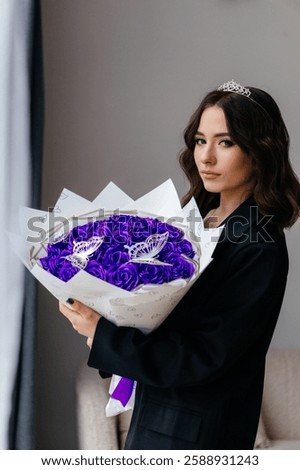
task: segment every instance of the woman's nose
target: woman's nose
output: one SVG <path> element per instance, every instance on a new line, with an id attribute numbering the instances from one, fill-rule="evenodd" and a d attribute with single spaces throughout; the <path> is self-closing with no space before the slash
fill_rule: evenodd
<path id="1" fill-rule="evenodd" d="M 214 164 L 216 161 L 216 156 L 214 150 L 212 146 L 207 145 L 206 144 L 200 153 L 200 159 L 203 164 L 208 164 L 206 163 Z"/>

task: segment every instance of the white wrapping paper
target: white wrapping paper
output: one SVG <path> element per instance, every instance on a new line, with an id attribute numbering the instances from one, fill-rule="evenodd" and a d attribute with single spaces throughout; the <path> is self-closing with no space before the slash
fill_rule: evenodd
<path id="1" fill-rule="evenodd" d="M 13 248 L 30 272 L 60 301 L 65 303 L 68 298 L 74 298 L 87 305 L 118 326 L 129 326 L 138 328 L 146 334 L 158 326 L 174 308 L 212 260 L 212 255 L 221 233 L 222 227 L 215 229 L 204 229 L 204 225 L 194 198 L 182 209 L 178 195 L 170 178 L 164 183 L 135 201 L 112 182 L 108 184 L 92 202 L 85 199 L 67 189 L 63 190 L 51 213 L 22 207 L 19 214 L 19 233 L 9 234 Z M 187 237 L 193 244 L 196 254 L 194 260 L 196 270 L 190 280 L 178 280 L 158 285 L 146 285 L 130 292 L 98 279 L 82 269 L 66 283 L 42 269 L 38 259 L 47 255 L 46 245 L 64 233 L 68 233 L 73 227 L 111 215 L 117 213 L 157 217 L 182 229 Z M 107 415 L 116 414 L 133 406 L 133 397 L 125 408 L 111 398 L 106 409 Z M 114 376 L 111 385 L 111 389 L 115 386 L 118 376 Z"/>

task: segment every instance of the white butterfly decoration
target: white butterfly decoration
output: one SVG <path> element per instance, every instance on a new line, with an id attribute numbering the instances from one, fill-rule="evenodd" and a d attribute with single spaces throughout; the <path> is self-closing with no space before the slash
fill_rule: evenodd
<path id="1" fill-rule="evenodd" d="M 155 258 L 163 248 L 167 241 L 169 234 L 170 233 L 166 232 L 162 234 L 158 234 L 150 235 L 144 242 L 139 242 L 131 246 L 125 245 L 123 246 L 128 249 L 128 251 L 130 258 L 129 262 L 136 263 L 143 263 L 157 265 L 164 265 L 171 266 L 171 264 L 162 262 Z"/>
<path id="2" fill-rule="evenodd" d="M 48 240 L 53 244 L 55 244 L 60 242 L 65 241 L 66 237 L 67 239 L 67 234 L 66 234 L 63 232 L 59 232 L 53 237 L 55 238 Z"/>
<path id="3" fill-rule="evenodd" d="M 95 236 L 85 241 L 75 242 L 74 241 L 73 254 L 67 256 L 64 258 L 71 262 L 72 265 L 81 269 L 85 268 L 89 260 L 89 258 L 101 245 L 105 237 L 103 236 Z"/>

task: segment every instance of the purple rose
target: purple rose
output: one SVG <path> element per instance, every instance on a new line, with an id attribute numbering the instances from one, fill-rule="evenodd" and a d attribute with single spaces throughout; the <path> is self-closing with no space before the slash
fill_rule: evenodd
<path id="1" fill-rule="evenodd" d="M 164 246 L 162 250 L 160 252 L 158 256 L 159 260 L 165 262 L 165 258 L 170 254 L 173 253 L 179 253 L 178 248 L 178 243 L 174 242 L 167 242 Z"/>
<path id="2" fill-rule="evenodd" d="M 63 281 L 66 282 L 68 281 L 74 276 L 78 273 L 79 269 L 71 264 L 69 261 L 64 261 L 63 263 L 62 261 L 60 268 L 57 272 L 57 277 Z"/>
<path id="3" fill-rule="evenodd" d="M 83 224 L 85 225 L 80 225 L 76 227 L 74 227 L 70 233 L 69 241 L 70 243 L 82 241 L 88 239 L 86 238 L 90 238 L 89 234 L 90 230 L 91 232 L 89 224 Z"/>
<path id="4" fill-rule="evenodd" d="M 120 219 L 117 223 L 113 225 L 113 229 L 112 233 L 113 243 L 116 244 L 127 244 L 130 239 L 130 236 L 128 228 L 128 222 L 122 221 L 122 219 Z"/>
<path id="5" fill-rule="evenodd" d="M 132 218 L 129 225 L 129 235 L 130 233 L 132 243 L 140 242 L 145 240 L 151 235 L 157 232 L 157 220 L 155 219 L 137 217 L 137 216 Z"/>
<path id="6" fill-rule="evenodd" d="M 164 258 L 164 262 L 166 262 L 170 264 L 169 271 L 170 280 L 181 279 L 179 278 L 185 279 L 190 278 L 193 274 L 195 270 L 193 263 L 188 261 L 182 257 L 182 256 L 175 253 L 170 253 L 169 255 Z"/>
<path id="7" fill-rule="evenodd" d="M 88 224 L 80 225 L 77 226 L 72 229 L 69 236 L 69 243 L 84 241 L 89 239 L 95 236 L 99 236 L 103 235 L 103 233 L 104 221 L 96 221 L 94 222 L 89 222 Z"/>
<path id="8" fill-rule="evenodd" d="M 145 284 L 161 284 L 165 282 L 166 282 L 166 271 L 165 266 L 158 265 L 154 265 L 143 263 L 139 264 L 138 265 L 139 277 L 142 283 Z"/>
<path id="9" fill-rule="evenodd" d="M 39 259 L 39 260 L 44 270 L 49 271 L 47 272 L 51 272 L 49 265 L 49 259 L 51 259 L 47 256 L 45 257 Z"/>
<path id="10" fill-rule="evenodd" d="M 50 254 L 44 258 L 40 258 L 40 261 L 43 268 L 44 269 L 60 279 L 66 282 L 74 276 L 79 270 L 79 268 L 73 266 L 70 262 L 65 259 L 65 252 L 60 252 L 57 249 L 52 251 L 50 249 Z M 69 254 L 69 252 L 66 253 Z"/>
<path id="11" fill-rule="evenodd" d="M 130 259 L 128 252 L 124 247 L 120 246 L 115 246 L 107 248 L 102 255 L 102 257 L 101 261 L 103 265 L 106 269 L 108 269 L 112 268 L 113 270 L 118 267 L 128 262 Z"/>
<path id="12" fill-rule="evenodd" d="M 98 262 L 94 260 L 90 260 L 92 261 L 89 261 L 85 269 L 85 271 L 94 276 L 102 280 L 106 280 L 106 271 L 104 267 Z"/>
<path id="13" fill-rule="evenodd" d="M 182 240 L 181 240 L 176 244 L 177 246 L 177 251 L 182 254 L 192 259 L 195 255 L 195 251 L 194 251 L 192 243 L 185 239 Z"/>
<path id="14" fill-rule="evenodd" d="M 157 233 L 161 233 L 168 232 L 169 234 L 168 240 L 169 242 L 173 242 L 178 241 L 182 239 L 184 234 L 182 230 L 179 228 L 171 225 L 164 222 L 160 222 L 157 227 Z"/>
<path id="15" fill-rule="evenodd" d="M 129 236 L 128 231 L 128 225 L 127 220 L 119 216 L 111 216 L 106 222 L 104 229 L 105 241 L 111 245 L 126 244 L 128 240 Z"/>
<path id="16" fill-rule="evenodd" d="M 68 246 L 64 243 L 58 243 L 56 244 L 48 244 L 47 249 L 47 254 L 53 256 L 53 257 L 57 257 L 61 256 L 61 252 Z"/>
<path id="17" fill-rule="evenodd" d="M 64 260 L 61 255 L 61 254 L 60 250 L 56 249 L 51 252 L 48 256 L 41 258 L 40 257 L 40 262 L 42 265 L 43 269 L 56 275 L 57 275 L 58 272 Z"/>
<path id="18" fill-rule="evenodd" d="M 140 281 L 138 276 L 138 272 L 137 267 L 134 263 L 129 263 L 117 268 L 119 269 L 109 271 L 107 279 L 112 284 L 123 289 L 130 291 L 136 288 Z"/>
<path id="19" fill-rule="evenodd" d="M 184 239 L 177 242 L 167 242 L 159 254 L 158 259 L 164 262 L 165 262 L 170 254 L 177 254 L 185 256 L 189 258 L 194 258 L 195 253 L 192 245 L 188 240 Z"/>

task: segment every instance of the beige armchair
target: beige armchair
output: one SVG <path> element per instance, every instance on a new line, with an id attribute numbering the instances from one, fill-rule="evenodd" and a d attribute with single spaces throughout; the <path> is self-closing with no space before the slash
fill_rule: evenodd
<path id="1" fill-rule="evenodd" d="M 267 357 L 266 375 L 261 416 L 255 446 L 257 448 L 282 449 L 300 449 L 300 350 L 270 350 Z M 109 381 L 101 379 L 97 371 L 84 365 L 79 370 L 76 383 L 77 397 L 77 413 L 79 448 L 85 450 L 93 449 L 112 450 L 123 449 L 125 440 L 131 417 L 130 410 L 120 415 L 108 418 L 105 415 L 105 406 L 107 402 Z"/>
<path id="2" fill-rule="evenodd" d="M 270 350 L 267 357 L 267 362 L 264 391 L 261 415 L 261 430 L 259 429 L 256 443 L 258 447 L 273 449 L 300 449 L 300 350 L 296 349 L 290 350 L 281 350 Z"/>

